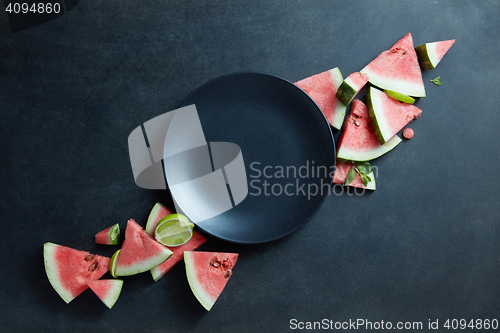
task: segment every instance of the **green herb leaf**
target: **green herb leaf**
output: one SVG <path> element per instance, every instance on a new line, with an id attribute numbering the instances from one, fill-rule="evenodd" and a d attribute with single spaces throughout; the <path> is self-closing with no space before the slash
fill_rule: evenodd
<path id="1" fill-rule="evenodd" d="M 356 172 L 355 167 L 352 167 L 349 171 L 347 175 L 346 179 L 344 183 L 344 186 L 346 186 L 350 184 L 354 179 L 356 176 Z"/>
<path id="2" fill-rule="evenodd" d="M 433 84 L 435 84 L 439 86 L 443 84 L 444 83 L 440 80 L 440 76 L 439 76 L 434 79 L 428 81 L 435 83 Z"/>
<path id="3" fill-rule="evenodd" d="M 357 171 L 360 175 L 363 174 L 368 174 L 372 172 L 373 171 L 373 167 L 371 166 L 369 162 L 366 162 L 358 164 L 355 167 Z"/>
<path id="4" fill-rule="evenodd" d="M 367 185 L 371 180 L 371 178 L 366 174 L 360 174 L 360 176 L 364 186 L 368 186 Z"/>

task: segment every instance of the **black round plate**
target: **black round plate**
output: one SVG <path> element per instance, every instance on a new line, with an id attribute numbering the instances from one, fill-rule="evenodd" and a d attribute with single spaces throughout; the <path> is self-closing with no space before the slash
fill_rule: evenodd
<path id="1" fill-rule="evenodd" d="M 306 93 L 290 82 L 275 76 L 257 73 L 238 73 L 227 75 L 214 79 L 203 85 L 186 98 L 182 107 L 195 103 L 207 142 L 215 141 L 232 142 L 240 146 L 245 164 L 249 189 L 249 193 L 243 202 L 226 212 L 203 222 L 201 229 L 207 233 L 227 241 L 250 244 L 268 242 L 288 235 L 306 223 L 317 211 L 328 194 L 332 183 L 335 160 L 335 148 L 331 128 L 317 105 Z"/>

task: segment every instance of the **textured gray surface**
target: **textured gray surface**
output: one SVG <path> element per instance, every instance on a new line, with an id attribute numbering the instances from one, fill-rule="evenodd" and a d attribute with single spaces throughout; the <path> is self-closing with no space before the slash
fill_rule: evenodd
<path id="1" fill-rule="evenodd" d="M 290 319 L 316 321 L 324 318 L 340 321 L 363 318 L 373 321 L 423 321 L 451 318 L 494 318 L 499 316 L 500 238 L 498 192 L 500 173 L 498 151 L 500 115 L 497 102 L 500 44 L 499 1 L 254 1 L 250 4 L 242 1 L 81 1 L 68 13 L 42 25 L 6 36 L 1 42 L 0 63 L 1 239 L 0 329 L 4 331 L 209 332 L 288 332 Z M 121 297 L 111 311 L 106 308 L 88 291 L 66 306 L 48 283 L 43 267 L 42 246 L 46 240 L 111 256 L 115 248 L 93 245 L 93 233 L 118 221 L 123 227 L 130 216 L 143 223 L 155 201 L 166 201 L 161 191 L 145 191 L 134 185 L 127 149 L 127 136 L 137 125 L 161 113 L 177 108 L 193 89 L 218 76 L 239 71 L 255 71 L 273 74 L 293 81 L 338 66 L 345 76 L 358 70 L 408 32 L 412 32 L 415 44 L 453 38 L 457 41 L 436 69 L 423 73 L 427 96 L 416 103 L 424 112 L 412 125 L 416 136 L 372 164 L 378 166 L 377 191 L 368 195 L 331 195 L 314 218 L 297 232 L 276 242 L 254 246 L 240 246 L 211 239 L 202 249 L 240 252 L 240 258 L 230 282 L 210 313 L 206 313 L 190 293 L 181 264 L 155 284 L 147 273 L 126 279 Z M 444 83 L 440 88 L 427 81 L 439 75 Z"/>

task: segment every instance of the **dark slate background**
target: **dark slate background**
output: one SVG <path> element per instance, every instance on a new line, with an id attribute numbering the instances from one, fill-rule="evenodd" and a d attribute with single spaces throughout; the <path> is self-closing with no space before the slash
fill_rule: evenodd
<path id="1" fill-rule="evenodd" d="M 0 45 L 0 118 L 1 250 L 0 327 L 1 332 L 84 332 L 287 332 L 292 318 L 302 321 L 365 319 L 372 321 L 423 321 L 452 318 L 500 318 L 500 217 L 498 186 L 500 182 L 498 84 L 500 42 L 499 1 L 486 1 L 164 1 L 83 1 L 66 3 L 67 13 L 38 26 L 31 21 L 3 24 Z M 94 245 L 93 233 L 118 221 L 123 229 L 130 216 L 143 223 L 155 201 L 170 202 L 163 192 L 139 189 L 133 182 L 126 139 L 133 128 L 156 115 L 177 108 L 190 92 L 214 77 L 238 71 L 257 71 L 276 75 L 292 81 L 338 66 L 345 76 L 361 68 L 410 31 L 416 44 L 454 38 L 458 39 L 438 67 L 423 74 L 427 95 L 416 103 L 424 112 L 412 125 L 416 136 L 373 163 L 378 168 L 377 191 L 360 197 L 352 192 L 329 196 L 312 220 L 292 235 L 273 243 L 243 246 L 210 239 L 202 250 L 237 251 L 241 255 L 230 282 L 211 311 L 207 313 L 192 296 L 181 264 L 155 284 L 148 273 L 126 278 L 122 295 L 110 311 L 88 290 L 67 306 L 49 284 L 43 268 L 42 246 L 49 241 L 110 256 L 116 248 Z M 428 81 L 439 75 L 445 84 L 438 87 Z"/>

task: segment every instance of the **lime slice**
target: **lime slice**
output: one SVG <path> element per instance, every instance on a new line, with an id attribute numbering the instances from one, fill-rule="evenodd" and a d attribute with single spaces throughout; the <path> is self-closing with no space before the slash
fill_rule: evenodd
<path id="1" fill-rule="evenodd" d="M 413 104 L 415 101 L 415 99 L 407 95 L 394 91 L 388 90 L 384 90 L 385 93 L 389 96 L 395 99 L 405 103 Z"/>
<path id="2" fill-rule="evenodd" d="M 120 251 L 120 249 L 118 249 L 112 256 L 110 260 L 109 266 L 109 270 L 112 276 L 115 278 L 117 277 L 115 273 L 116 271 L 117 261 L 118 255 Z"/>
<path id="3" fill-rule="evenodd" d="M 186 216 L 179 214 L 171 214 L 161 219 L 158 223 L 155 229 L 155 239 L 162 244 L 166 246 L 173 247 L 182 245 L 189 241 L 192 237 L 193 233 L 194 224 L 189 221 Z"/>

